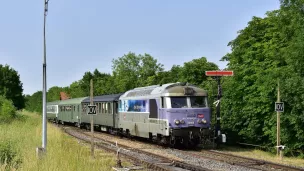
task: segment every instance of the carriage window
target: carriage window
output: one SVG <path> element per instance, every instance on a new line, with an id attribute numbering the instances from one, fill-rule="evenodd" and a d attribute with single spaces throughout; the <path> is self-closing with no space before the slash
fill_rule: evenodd
<path id="1" fill-rule="evenodd" d="M 109 111 L 108 113 L 112 114 L 112 103 L 108 103 L 108 107 Z"/>
<path id="2" fill-rule="evenodd" d="M 188 107 L 187 102 L 187 97 L 171 97 L 171 104 L 172 108 L 186 108 Z"/>
<path id="3" fill-rule="evenodd" d="M 105 105 L 106 104 L 102 103 L 102 113 L 105 113 Z"/>
<path id="4" fill-rule="evenodd" d="M 95 106 L 96 104 L 96 110 L 95 108 L 96 112 L 97 114 L 98 112 L 99 107 L 98 109 L 98 107 L 99 103 L 94 103 Z"/>
<path id="5" fill-rule="evenodd" d="M 76 111 L 76 107 L 74 106 L 73 105 L 74 111 Z"/>
<path id="6" fill-rule="evenodd" d="M 105 113 L 108 113 L 108 103 L 105 103 Z"/>
<path id="7" fill-rule="evenodd" d="M 102 108 L 102 104 L 100 103 L 98 103 L 98 109 L 99 113 L 102 113 L 101 106 Z"/>

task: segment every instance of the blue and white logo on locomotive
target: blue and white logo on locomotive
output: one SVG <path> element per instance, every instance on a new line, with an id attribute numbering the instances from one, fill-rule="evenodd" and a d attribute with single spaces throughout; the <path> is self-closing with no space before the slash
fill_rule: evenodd
<path id="1" fill-rule="evenodd" d="M 147 100 L 121 100 L 121 103 L 119 107 L 119 111 L 122 112 L 149 112 L 149 101 Z"/>

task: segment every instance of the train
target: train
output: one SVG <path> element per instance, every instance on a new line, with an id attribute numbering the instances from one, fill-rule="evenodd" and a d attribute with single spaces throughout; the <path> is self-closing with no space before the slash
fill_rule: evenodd
<path id="1" fill-rule="evenodd" d="M 207 91 L 194 85 L 179 82 L 135 88 L 126 92 L 117 94 L 102 95 L 93 97 L 93 104 L 96 105 L 96 115 L 94 115 L 94 128 L 97 130 L 128 137 L 138 137 L 166 145 L 174 146 L 181 144 L 186 147 L 195 147 L 212 136 L 211 125 L 211 110 L 208 103 L 208 95 Z M 90 115 L 88 115 L 88 105 L 90 105 L 91 97 L 82 97 L 80 98 L 75 98 L 50 102 L 47 103 L 47 116 L 48 120 L 61 124 L 72 124 L 80 128 L 90 129 Z"/>

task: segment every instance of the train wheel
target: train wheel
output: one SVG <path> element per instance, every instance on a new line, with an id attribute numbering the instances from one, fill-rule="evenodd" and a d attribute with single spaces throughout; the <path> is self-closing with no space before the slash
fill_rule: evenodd
<path id="1" fill-rule="evenodd" d="M 189 149 L 190 145 L 189 138 L 188 138 L 185 137 L 181 139 L 181 142 L 184 148 Z"/>
<path id="2" fill-rule="evenodd" d="M 90 125 L 88 124 L 85 125 L 86 130 L 90 130 Z"/>
<path id="3" fill-rule="evenodd" d="M 169 146 L 172 148 L 174 148 L 176 144 L 175 137 L 172 137 L 171 135 L 170 140 Z"/>

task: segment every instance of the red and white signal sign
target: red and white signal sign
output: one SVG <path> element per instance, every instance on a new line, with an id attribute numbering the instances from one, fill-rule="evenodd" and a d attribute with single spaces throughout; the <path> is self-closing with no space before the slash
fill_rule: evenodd
<path id="1" fill-rule="evenodd" d="M 205 71 L 206 76 L 233 76 L 234 75 L 233 71 Z"/>

